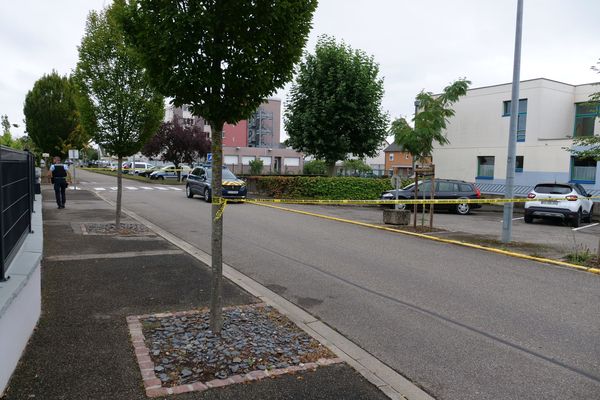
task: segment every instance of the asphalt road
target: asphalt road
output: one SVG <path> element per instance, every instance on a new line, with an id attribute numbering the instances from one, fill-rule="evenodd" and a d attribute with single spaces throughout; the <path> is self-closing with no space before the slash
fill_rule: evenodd
<path id="1" fill-rule="evenodd" d="M 600 393 L 600 276 L 469 249 L 247 204 L 227 205 L 224 216 L 224 261 L 317 316 L 439 399 L 599 399 Z M 210 206 L 199 199 L 188 200 L 181 190 L 129 190 L 124 193 L 124 206 L 206 252 L 210 252 Z M 79 180 L 93 182 L 82 187 L 113 186 L 116 178 L 78 171 Z M 115 192 L 105 191 L 102 196 L 115 199 Z M 127 186 L 149 186 L 128 180 Z"/>

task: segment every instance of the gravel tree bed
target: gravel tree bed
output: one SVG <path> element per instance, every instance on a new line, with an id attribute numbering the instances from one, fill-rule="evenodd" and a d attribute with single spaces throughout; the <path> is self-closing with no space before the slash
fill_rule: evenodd
<path id="1" fill-rule="evenodd" d="M 173 386 L 197 382 L 205 382 L 214 379 L 224 379 L 233 375 L 241 375 L 252 371 L 278 369 L 315 361 L 322 358 L 332 358 L 336 356 L 269 305 L 228 308 L 223 311 L 224 325 L 220 335 L 213 334 L 209 329 L 209 311 L 164 317 L 151 316 L 140 319 L 150 356 L 154 363 L 156 376 L 161 380 L 163 386 Z"/>
<path id="2" fill-rule="evenodd" d="M 132 223 L 120 223 L 120 228 L 117 232 L 116 225 L 113 223 L 86 223 L 82 225 L 86 234 L 99 235 L 115 235 L 117 234 L 124 235 L 147 234 L 151 232 L 145 225 Z"/>

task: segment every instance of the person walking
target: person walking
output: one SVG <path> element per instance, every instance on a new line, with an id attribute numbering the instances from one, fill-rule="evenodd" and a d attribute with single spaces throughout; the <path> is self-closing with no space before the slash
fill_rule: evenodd
<path id="1" fill-rule="evenodd" d="M 71 183 L 71 178 L 68 166 L 67 164 L 61 163 L 60 157 L 54 156 L 53 163 L 50 167 L 48 174 L 51 178 L 51 182 L 54 184 L 54 188 L 56 200 L 59 209 L 64 209 L 66 201 L 66 189 L 69 183 Z"/>

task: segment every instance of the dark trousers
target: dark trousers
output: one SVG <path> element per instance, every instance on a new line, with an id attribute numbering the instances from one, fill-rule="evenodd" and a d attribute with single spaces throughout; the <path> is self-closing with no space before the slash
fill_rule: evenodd
<path id="1" fill-rule="evenodd" d="M 66 179 L 62 178 L 54 178 L 54 188 L 57 205 L 60 207 L 64 207 L 65 206 L 66 198 L 66 193 L 67 183 Z"/>

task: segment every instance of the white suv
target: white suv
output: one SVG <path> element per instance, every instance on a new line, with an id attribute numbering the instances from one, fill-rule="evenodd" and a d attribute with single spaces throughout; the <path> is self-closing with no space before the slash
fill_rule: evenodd
<path id="1" fill-rule="evenodd" d="M 534 190 L 528 194 L 528 199 L 539 199 L 539 201 L 530 201 L 525 203 L 525 208 L 524 221 L 527 223 L 532 223 L 534 218 L 558 217 L 564 220 L 570 219 L 572 227 L 578 227 L 581 222 L 591 222 L 593 214 L 593 201 L 589 198 L 591 197 L 582 186 L 576 183 L 542 183 L 535 186 Z M 561 199 L 553 201 L 549 199 Z"/>

